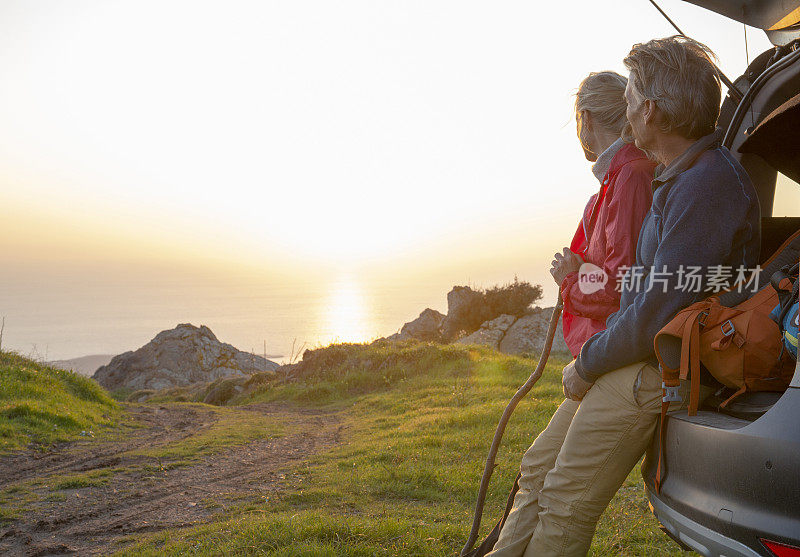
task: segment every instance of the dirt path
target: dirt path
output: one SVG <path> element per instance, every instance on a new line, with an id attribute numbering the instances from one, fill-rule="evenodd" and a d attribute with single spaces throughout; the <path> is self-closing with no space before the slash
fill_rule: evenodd
<path id="1" fill-rule="evenodd" d="M 154 404 L 128 407 L 139 427 L 123 426 L 124 432 L 114 440 L 88 438 L 59 446 L 46 453 L 27 451 L 0 458 L 0 489 L 12 503 L 25 508 L 18 520 L 0 525 L 0 554 L 32 556 L 74 554 L 104 554 L 120 548 L 120 538 L 138 533 L 152 532 L 206 522 L 229 505 L 252 501 L 262 502 L 287 484 L 286 475 L 312 455 L 338 443 L 342 430 L 339 417 L 334 413 L 296 409 L 274 404 L 260 404 L 237 408 L 231 411 L 290 420 L 294 432 L 281 437 L 259 439 L 205 456 L 187 465 L 174 466 L 175 462 L 150 456 L 135 455 L 137 451 L 172 445 L 202 434 L 217 424 L 221 415 L 214 409 L 197 405 Z M 95 478 L 95 486 L 53 489 L 53 483 L 75 476 Z"/>

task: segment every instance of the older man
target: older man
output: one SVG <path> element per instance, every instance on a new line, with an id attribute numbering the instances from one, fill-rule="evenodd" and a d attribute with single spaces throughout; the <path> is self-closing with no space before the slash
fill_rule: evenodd
<path id="1" fill-rule="evenodd" d="M 698 267 L 705 271 L 721 266 L 750 268 L 757 263 L 760 240 L 760 216 L 756 193 L 744 169 L 719 142 L 720 136 L 715 129 L 721 99 L 719 79 L 708 48 L 684 37 L 672 37 L 635 45 L 624 61 L 631 74 L 626 88 L 627 113 L 637 145 L 660 163 L 653 184 L 653 202 L 639 236 L 636 257 L 637 280 L 631 280 L 622 294 L 620 310 L 608 318 L 606 329 L 590 338 L 583 346 L 578 357 L 562 370 L 565 400 L 522 459 L 519 491 L 491 556 L 578 556 L 587 554 L 598 519 L 635 464 L 639 461 L 654 433 L 662 399 L 661 378 L 653 352 L 653 337 L 676 312 L 708 294 L 703 292 L 709 272 L 700 272 L 700 283 L 689 289 L 685 283 L 686 270 Z"/>

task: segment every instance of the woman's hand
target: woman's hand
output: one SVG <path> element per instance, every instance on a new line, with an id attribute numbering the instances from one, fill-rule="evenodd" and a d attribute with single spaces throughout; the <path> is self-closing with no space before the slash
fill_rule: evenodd
<path id="1" fill-rule="evenodd" d="M 578 272 L 579 268 L 584 262 L 581 257 L 574 253 L 568 248 L 564 248 L 562 252 L 554 254 L 554 259 L 551 263 L 552 267 L 550 272 L 556 283 L 560 286 L 566 276 L 572 272 Z"/>

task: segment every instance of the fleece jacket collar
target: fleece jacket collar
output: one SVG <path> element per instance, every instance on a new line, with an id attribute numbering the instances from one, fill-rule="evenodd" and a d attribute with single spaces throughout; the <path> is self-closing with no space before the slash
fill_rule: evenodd
<path id="1" fill-rule="evenodd" d="M 699 139 L 694 143 L 683 153 L 675 159 L 667 166 L 661 164 L 656 168 L 653 183 L 654 189 L 665 183 L 679 174 L 690 168 L 701 154 L 710 149 L 720 146 L 724 131 L 719 127 L 715 131 Z"/>
<path id="2" fill-rule="evenodd" d="M 601 184 L 610 167 L 612 160 L 617 153 L 626 143 L 622 138 L 618 138 L 605 150 L 599 155 L 592 167 L 592 172 Z"/>

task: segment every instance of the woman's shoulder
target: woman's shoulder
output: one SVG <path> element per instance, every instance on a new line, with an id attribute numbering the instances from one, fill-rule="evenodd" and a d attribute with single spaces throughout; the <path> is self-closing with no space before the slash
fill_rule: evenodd
<path id="1" fill-rule="evenodd" d="M 609 168 L 610 187 L 615 190 L 620 190 L 625 192 L 640 191 L 651 193 L 651 186 L 656 165 L 653 161 L 647 158 L 646 154 L 632 144 L 625 144 L 615 156 Z"/>

